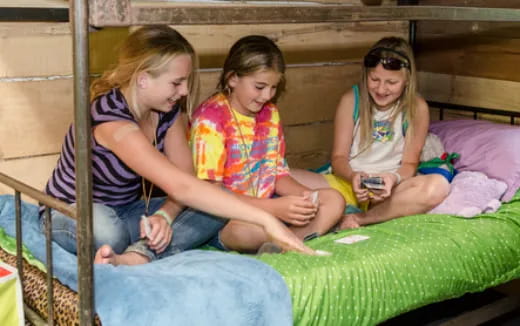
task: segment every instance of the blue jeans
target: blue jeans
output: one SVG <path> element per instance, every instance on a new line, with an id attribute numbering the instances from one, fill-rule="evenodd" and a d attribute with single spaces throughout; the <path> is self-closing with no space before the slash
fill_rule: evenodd
<path id="1" fill-rule="evenodd" d="M 172 225 L 173 233 L 172 241 L 165 251 L 158 255 L 147 247 L 144 241 L 140 241 L 139 232 L 140 219 L 146 209 L 143 199 L 130 204 L 118 206 L 109 206 L 93 202 L 93 231 L 94 237 L 93 241 L 96 251 L 104 244 L 109 244 L 118 255 L 126 250 L 135 251 L 147 256 L 151 260 L 166 257 L 180 252 L 198 247 L 212 239 L 227 222 L 227 220 L 190 208 L 184 209 L 175 219 Z M 53 240 L 66 250 L 72 253 L 77 254 L 76 239 L 76 220 L 69 217 L 55 210 L 51 210 Z M 164 203 L 166 198 L 153 198 L 149 205 L 149 212 L 156 212 Z M 45 219 L 41 217 L 40 224 L 41 231 L 45 231 Z"/>

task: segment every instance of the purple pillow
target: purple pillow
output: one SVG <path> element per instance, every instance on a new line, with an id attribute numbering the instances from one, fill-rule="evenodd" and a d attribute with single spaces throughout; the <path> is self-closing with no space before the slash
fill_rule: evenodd
<path id="1" fill-rule="evenodd" d="M 432 121 L 430 131 L 438 136 L 443 143 L 446 152 L 458 152 L 461 156 L 453 165 L 460 171 L 476 171 L 484 173 L 489 177 L 504 181 L 508 186 L 507 190 L 502 197 L 502 201 L 509 201 L 514 195 L 520 186 L 520 127 L 484 121 L 468 120 Z"/>

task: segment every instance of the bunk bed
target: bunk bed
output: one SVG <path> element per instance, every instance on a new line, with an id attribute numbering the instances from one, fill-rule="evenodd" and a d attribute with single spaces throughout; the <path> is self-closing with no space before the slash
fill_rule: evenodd
<path id="1" fill-rule="evenodd" d="M 440 220 L 436 217 L 425 215 L 404 218 L 357 231 L 347 231 L 314 240 L 310 246 L 334 252 L 329 264 L 324 264 L 324 257 L 303 257 L 292 253 L 276 256 L 263 256 L 259 259 L 273 267 L 281 274 L 291 293 L 295 324 L 372 324 L 426 304 L 495 286 L 520 277 L 519 256 L 520 194 L 516 194 L 496 215 L 468 221 L 447 216 Z M 426 7 L 420 6 L 374 7 L 324 4 L 317 2 L 204 2 L 198 3 L 159 1 L 100 0 L 82 1 L 71 1 L 69 14 L 73 32 L 74 74 L 75 135 L 77 144 L 77 207 L 73 209 L 39 191 L 0 173 L 0 181 L 16 190 L 10 214 L 14 216 L 12 233 L 16 235 L 16 242 L 10 256 L 2 250 L 0 258 L 16 265 L 24 283 L 34 274 L 46 280 L 47 302 L 59 301 L 58 297 L 71 295 L 71 291 L 53 279 L 53 250 L 48 231 L 45 249 L 39 255 L 47 262 L 45 273 L 22 260 L 34 261 L 22 246 L 23 226 L 29 218 L 21 217 L 35 209 L 20 201 L 23 193 L 78 220 L 77 295 L 74 302 L 80 325 L 90 325 L 101 322 L 94 314 L 94 283 L 92 259 L 92 220 L 90 166 L 90 130 L 88 110 L 89 61 L 88 56 L 89 27 L 142 25 L 159 23 L 183 25 L 206 24 L 244 24 L 404 20 L 412 22 L 410 30 L 413 39 L 413 22 L 419 20 L 499 21 L 520 22 L 520 10 L 493 8 Z M 455 259 L 462 264 L 451 277 L 447 268 L 431 268 L 446 263 L 442 257 L 434 261 L 423 260 L 433 251 L 447 252 L 463 245 L 455 240 L 463 231 L 469 231 L 473 237 L 462 243 L 476 247 L 472 249 L 483 254 L 465 259 L 463 251 L 455 252 Z M 443 270 L 448 273 L 441 277 L 429 275 L 431 283 L 442 284 L 441 292 L 428 292 L 422 285 L 424 281 L 421 276 Z M 372 241 L 362 241 L 351 246 L 338 247 L 333 241 L 351 235 L 368 236 Z M 45 315 L 51 324 L 60 319 L 54 305 L 48 304 L 47 309 L 40 307 L 38 314 Z M 497 234 L 506 237 L 508 243 L 487 241 L 475 246 L 475 239 L 490 238 Z M 488 265 L 489 261 L 498 259 L 492 254 L 498 254 L 500 263 L 477 275 L 479 265 Z M 381 283 L 372 283 L 357 270 L 362 265 L 374 280 Z M 35 20 L 49 19 L 50 11 L 37 11 Z M 411 290 L 421 292 L 421 300 L 413 300 L 410 295 Z M 402 278 L 396 277 L 401 266 L 407 266 L 407 272 Z M 396 300 L 395 291 L 385 292 L 385 287 L 402 290 Z M 414 244 L 407 248 L 399 240 L 404 238 Z M 504 244 L 506 251 L 489 252 L 486 248 L 496 250 Z M 507 302 L 510 309 L 519 303 L 515 300 Z M 375 253 L 376 248 L 385 248 L 386 253 Z M 27 306 L 27 316 L 37 315 Z M 437 245 L 435 239 L 444 238 L 445 243 Z M 7 14 L 0 18 L 5 21 L 14 17 Z M 429 266 L 420 273 L 414 274 L 419 268 Z M 416 252 L 409 247 L 424 246 Z M 373 310 L 363 310 L 368 305 L 374 306 Z M 386 274 L 383 278 L 379 277 L 383 270 Z M 47 210 L 44 217 L 50 219 Z"/>

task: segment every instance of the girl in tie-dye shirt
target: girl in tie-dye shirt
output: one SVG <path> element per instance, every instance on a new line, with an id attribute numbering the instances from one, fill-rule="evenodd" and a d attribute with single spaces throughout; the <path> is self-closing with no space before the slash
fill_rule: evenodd
<path id="1" fill-rule="evenodd" d="M 284 76 L 285 66 L 281 50 L 269 39 L 262 36 L 248 36 L 239 40 L 231 49 L 225 63 L 218 87 L 220 91 L 202 103 L 192 116 L 190 140 L 197 177 L 222 185 L 236 194 L 240 198 L 275 215 L 288 225 L 295 234 L 302 239 L 311 234 L 324 234 L 338 222 L 344 207 L 344 200 L 338 192 L 331 189 L 319 190 L 319 203 L 312 203 L 310 190 L 297 182 L 291 177 L 285 158 L 285 142 L 278 110 L 274 103 L 284 88 L 285 81 Z M 263 229 L 252 224 L 232 221 L 220 232 L 216 243 L 218 247 L 247 252 L 255 251 L 269 239 Z"/>

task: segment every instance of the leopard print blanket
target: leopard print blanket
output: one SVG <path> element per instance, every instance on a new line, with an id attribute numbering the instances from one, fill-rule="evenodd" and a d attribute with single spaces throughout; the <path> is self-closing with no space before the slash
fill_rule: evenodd
<path id="1" fill-rule="evenodd" d="M 46 274 L 41 271 L 37 268 L 29 264 L 24 259 L 23 264 L 23 273 L 24 277 L 23 284 L 23 292 L 24 302 L 44 319 L 47 320 L 48 316 L 47 303 L 47 283 Z M 59 282 L 55 278 L 53 282 L 54 292 L 54 324 L 60 326 L 79 325 L 79 316 L 78 312 L 79 300 L 78 294 Z M 16 268 L 16 257 L 9 254 L 0 247 L 0 260 Z M 101 322 L 96 314 L 95 319 L 95 325 L 101 326 Z M 26 322 L 26 325 L 31 325 L 30 322 Z"/>

